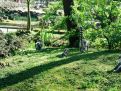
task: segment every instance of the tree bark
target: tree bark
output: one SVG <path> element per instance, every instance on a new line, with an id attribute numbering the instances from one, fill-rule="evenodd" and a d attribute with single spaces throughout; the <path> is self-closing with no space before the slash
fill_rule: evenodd
<path id="1" fill-rule="evenodd" d="M 27 0 L 27 11 L 28 9 L 27 18 L 27 29 L 29 33 L 31 30 L 31 20 L 30 7 L 30 0 Z"/>
<path id="2" fill-rule="evenodd" d="M 67 31 L 71 31 L 71 30 L 76 28 L 77 26 L 77 25 L 72 18 L 71 20 L 70 18 L 72 14 L 72 6 L 74 5 L 74 1 L 72 0 L 63 0 L 63 3 L 64 13 L 66 17 Z M 78 45 L 77 41 L 79 41 L 79 37 L 78 36 L 74 34 L 74 35 L 69 37 L 69 46 L 72 47 L 77 47 Z"/>
<path id="3" fill-rule="evenodd" d="M 71 15 L 72 11 L 72 7 L 74 4 L 73 0 L 63 0 L 64 13 L 67 18 L 66 20 L 67 26 L 67 30 L 70 31 L 71 31 L 72 26 L 72 22 L 69 18 Z"/>
<path id="4" fill-rule="evenodd" d="M 109 50 L 113 49 L 113 46 L 111 42 L 107 36 L 105 34 L 104 36 L 108 43 L 108 48 Z"/>

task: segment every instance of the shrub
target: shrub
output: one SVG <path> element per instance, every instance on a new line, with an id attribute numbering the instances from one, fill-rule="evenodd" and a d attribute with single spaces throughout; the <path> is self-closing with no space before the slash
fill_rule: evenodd
<path id="1" fill-rule="evenodd" d="M 1 32 L 0 33 L 1 37 L 0 35 L 0 57 L 4 57 L 12 55 L 15 55 L 15 53 L 18 49 L 22 48 L 21 49 L 25 48 L 28 44 L 28 37 L 27 36 L 23 36 L 19 37 L 21 36 L 15 36 L 17 35 L 13 33 L 9 33 L 5 34 Z"/>

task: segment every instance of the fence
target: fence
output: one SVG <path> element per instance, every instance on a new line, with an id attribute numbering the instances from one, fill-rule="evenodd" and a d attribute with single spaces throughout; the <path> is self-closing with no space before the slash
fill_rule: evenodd
<path id="1" fill-rule="evenodd" d="M 24 30 L 28 29 L 26 27 L 22 27 L 14 26 L 0 26 L 0 30 L 4 33 L 15 32 L 20 29 Z"/>

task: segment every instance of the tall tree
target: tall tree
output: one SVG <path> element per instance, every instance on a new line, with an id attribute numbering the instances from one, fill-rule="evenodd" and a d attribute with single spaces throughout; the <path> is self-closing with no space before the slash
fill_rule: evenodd
<path id="1" fill-rule="evenodd" d="M 31 29 L 31 20 L 30 7 L 30 1 L 32 0 L 27 0 L 27 12 L 28 10 L 27 17 L 27 29 L 30 33 Z"/>
<path id="2" fill-rule="evenodd" d="M 71 15 L 72 11 L 72 7 L 70 7 L 74 5 L 74 4 L 73 0 L 63 0 L 63 4 L 65 16 L 67 16 L 67 30 L 70 31 L 72 27 L 71 28 L 72 23 L 70 19 L 69 18 Z"/>
<path id="3" fill-rule="evenodd" d="M 73 15 L 75 18 L 78 24 L 82 25 L 84 30 L 87 30 L 85 31 L 84 32 L 84 38 L 90 40 L 91 45 L 99 47 L 104 47 L 110 49 L 119 48 L 119 47 L 121 43 L 121 35 L 120 37 L 121 31 L 120 31 L 121 29 L 120 24 L 121 20 L 121 16 L 120 9 L 121 11 L 120 4 L 121 6 L 121 1 L 107 0 L 74 0 L 77 1 L 77 2 L 74 7 L 78 7 L 73 9 L 74 10 L 74 14 Z"/>
<path id="4" fill-rule="evenodd" d="M 71 16 L 72 14 L 72 6 L 74 5 L 74 1 L 72 0 L 63 0 L 63 4 L 64 12 L 66 17 L 67 31 L 72 31 L 72 29 L 75 29 L 77 25 L 76 24 L 74 21 L 74 18 L 73 20 Z M 79 38 L 77 38 L 79 37 L 75 35 L 71 35 L 69 38 L 69 46 L 74 47 L 75 47 L 77 43 L 76 43 Z"/>

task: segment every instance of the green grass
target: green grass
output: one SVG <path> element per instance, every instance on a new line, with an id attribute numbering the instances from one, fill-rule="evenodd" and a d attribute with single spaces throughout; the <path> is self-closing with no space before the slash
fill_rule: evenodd
<path id="1" fill-rule="evenodd" d="M 21 20 L 5 20 L 2 22 L 0 22 L 0 25 L 4 25 L 13 26 L 22 25 L 26 25 L 27 23 L 27 21 Z M 37 21 L 32 21 L 31 24 L 34 25 L 38 25 L 39 22 Z"/>
<path id="2" fill-rule="evenodd" d="M 87 53 L 82 53 L 84 54 L 79 53 L 77 49 L 72 49 L 70 50 L 71 52 L 68 57 L 63 58 L 59 58 L 58 55 L 61 54 L 63 49 L 51 48 L 47 48 L 41 52 L 37 52 L 34 50 L 29 50 L 25 52 L 15 56 L 0 60 L 5 61 L 10 63 L 10 67 L 1 68 L 0 71 L 0 91 L 120 91 L 121 87 L 121 74 L 113 73 L 108 73 L 107 71 L 111 70 L 116 64 L 116 59 L 117 61 L 119 54 L 120 56 L 120 51 L 97 51 L 93 50 Z"/>
<path id="3" fill-rule="evenodd" d="M 27 21 L 27 17 L 17 16 L 15 16 L 15 20 L 20 20 Z M 31 18 L 32 21 L 37 21 L 37 19 L 32 17 Z"/>

